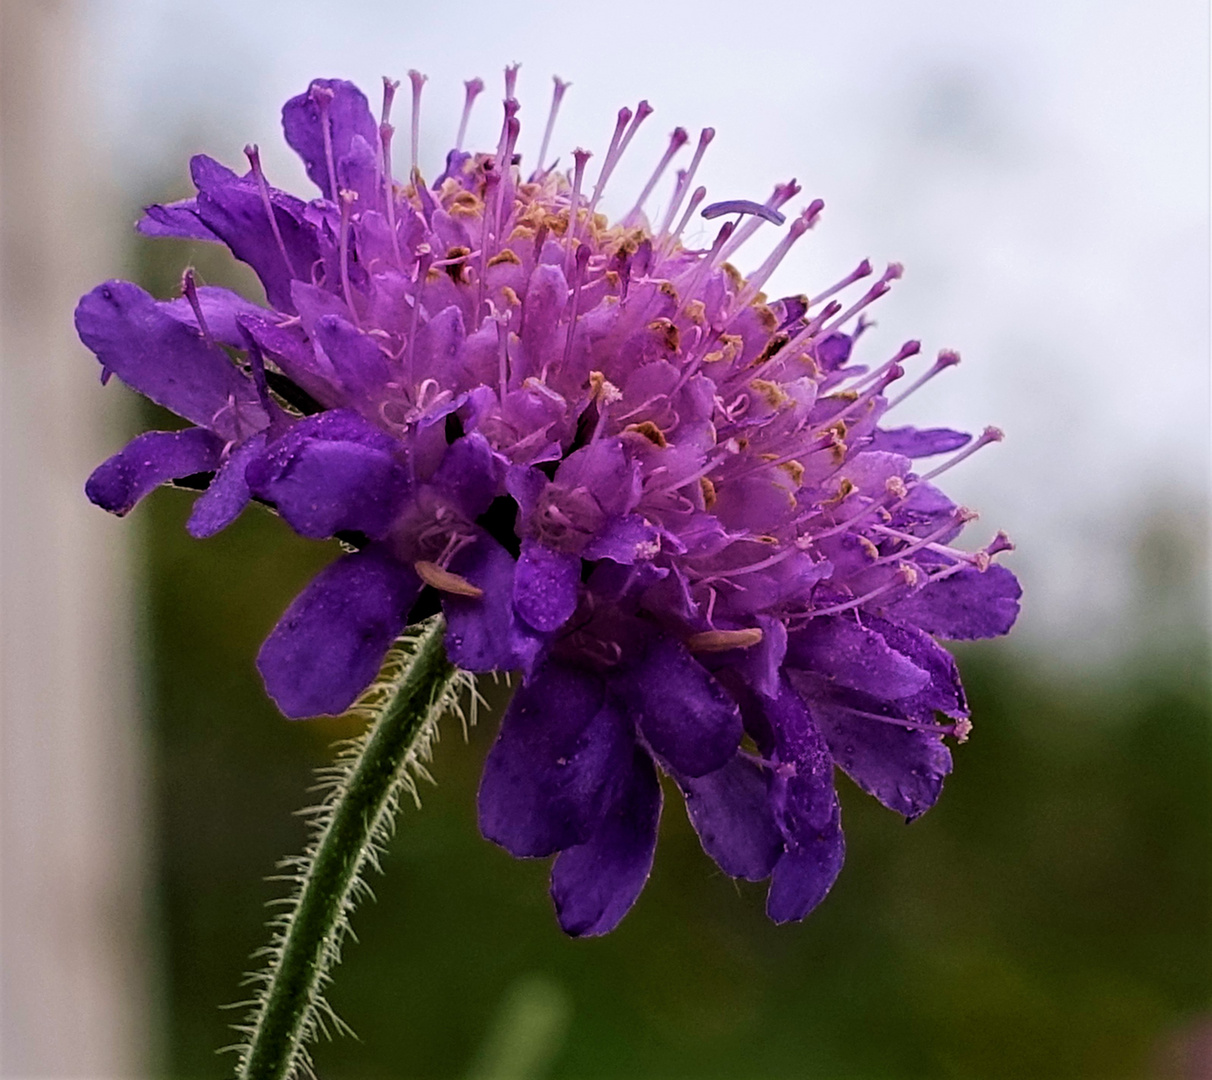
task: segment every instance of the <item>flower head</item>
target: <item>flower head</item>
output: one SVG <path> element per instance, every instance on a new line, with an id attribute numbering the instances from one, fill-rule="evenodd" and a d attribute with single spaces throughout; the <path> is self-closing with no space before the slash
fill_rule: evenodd
<path id="1" fill-rule="evenodd" d="M 349 548 L 292 602 L 257 659 L 269 693 L 288 717 L 342 712 L 360 695 L 406 622 L 442 604 L 450 659 L 467 671 L 523 671 L 486 766 L 478 800 L 483 833 L 519 857 L 556 856 L 551 887 L 561 925 L 572 935 L 608 932 L 634 903 L 651 869 L 661 802 L 658 770 L 675 779 L 707 853 L 731 876 L 771 880 L 767 910 L 777 922 L 803 918 L 828 892 L 844 856 L 834 766 L 909 820 L 931 807 L 952 764 L 944 736 L 965 737 L 969 715 L 953 658 L 935 641 L 1005 634 L 1017 616 L 1019 585 L 993 558 L 1009 546 L 1002 535 L 978 552 L 953 546 L 972 514 L 949 501 L 934 478 L 999 435 L 885 426 L 891 391 L 919 350 L 913 341 L 869 366 L 851 360 L 868 308 L 901 274 L 894 264 L 873 280 L 869 262 L 818 295 L 767 299 L 762 289 L 784 255 L 819 219 L 820 201 L 783 217 L 800 187 L 781 183 L 764 203 L 731 199 L 700 210 L 723 225 L 704 249 L 681 239 L 706 197 L 695 173 L 714 132 L 705 129 L 658 219 L 644 208 L 689 136 L 679 127 L 633 207 L 613 224 L 598 209 L 611 175 L 651 108 L 623 109 L 598 169 L 580 149 L 563 168 L 545 158 L 565 85 L 559 80 L 536 169 L 522 172 L 511 77 L 498 145 L 485 154 L 461 149 L 467 116 L 482 83 L 467 83 L 467 109 L 443 173 L 429 184 L 416 167 L 422 77 L 412 72 L 411 167 L 405 184 L 393 174 L 392 83 L 386 81 L 380 121 L 352 83 L 319 79 L 283 108 L 283 129 L 322 196 L 308 203 L 268 185 L 254 147 L 242 176 L 201 155 L 191 161 L 196 197 L 146 209 L 142 233 L 223 242 L 262 279 L 267 307 L 186 277 L 181 298 L 159 302 L 133 284 L 109 281 L 81 299 L 76 326 L 104 369 L 195 426 L 141 435 L 89 478 L 88 497 L 119 515 L 161 482 L 208 474 L 187 526 L 199 538 L 225 528 L 251 499 L 270 505 L 303 537 L 341 539 Z M 744 243 L 784 228 L 769 255 L 746 279 L 729 262 Z M 945 350 L 905 394 L 959 360 Z M 950 454 L 931 469 L 917 461 Z"/>

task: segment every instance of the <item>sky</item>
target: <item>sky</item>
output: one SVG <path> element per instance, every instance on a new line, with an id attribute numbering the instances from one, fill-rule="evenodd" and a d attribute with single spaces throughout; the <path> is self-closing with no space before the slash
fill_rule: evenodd
<path id="1" fill-rule="evenodd" d="M 465 79 L 480 74 L 489 86 L 471 122 L 469 145 L 495 145 L 504 65 L 518 61 L 523 155 L 535 154 L 556 73 L 571 82 L 552 145 L 565 162 L 576 145 L 604 153 L 618 107 L 646 98 L 656 109 L 611 181 L 604 209 L 624 212 L 656 161 L 673 126 L 717 129 L 700 177 L 712 199 L 766 197 L 774 183 L 794 177 L 827 207 L 819 224 L 782 264 L 767 290 L 772 295 L 819 291 L 866 257 L 905 264 L 905 276 L 879 305 L 865 347 L 877 363 L 916 337 L 928 359 L 941 347 L 958 348 L 964 360 L 896 410 L 902 421 L 977 430 L 994 423 L 1008 436 L 948 475 L 947 490 L 982 515 L 971 536 L 980 544 L 1001 527 L 1019 544 L 1009 563 L 1026 582 L 1022 640 L 1065 657 L 1107 657 L 1137 633 L 1143 596 L 1133 564 L 1140 534 L 1175 521 L 1203 536 L 1209 475 L 1209 15 L 1202 0 L 869 0 L 731 5 L 709 2 L 538 3 L 224 0 L 194 6 L 155 0 L 93 0 L 87 6 L 91 108 L 107 168 L 131 203 L 185 183 L 187 154 L 198 150 L 240 165 L 244 143 L 257 142 L 273 182 L 305 194 L 304 172 L 280 141 L 279 105 L 318 76 L 352 78 L 377 102 L 380 75 L 406 79 L 397 121 L 406 128 L 408 69 L 424 72 L 421 169 L 433 176 L 457 126 Z M 736 260 L 742 272 L 760 264 L 776 234 L 763 232 Z M 708 237 L 704 221 L 688 240 Z"/>

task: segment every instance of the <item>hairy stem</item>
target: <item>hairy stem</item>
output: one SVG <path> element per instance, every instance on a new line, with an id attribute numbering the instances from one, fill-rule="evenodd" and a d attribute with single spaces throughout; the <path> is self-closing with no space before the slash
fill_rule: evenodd
<path id="1" fill-rule="evenodd" d="M 283 1080 L 309 1064 L 304 1045 L 330 1012 L 321 997 L 348 925 L 348 916 L 362 887 L 360 874 L 368 859 L 376 864 L 381 844 L 390 832 L 401 789 L 411 785 L 410 769 L 418 769 L 441 714 L 457 703 L 461 675 L 447 660 L 443 646 L 444 621 L 437 616 L 402 640 L 402 651 L 391 654 L 379 680 L 363 698 L 359 709 L 373 721 L 366 735 L 355 743 L 330 773 L 331 795 L 315 813 L 315 840 L 303 858 L 295 863 L 299 888 L 268 952 L 271 964 L 262 979 L 265 989 L 245 1030 L 249 1040 L 242 1050 L 239 1075 L 243 1080 Z"/>

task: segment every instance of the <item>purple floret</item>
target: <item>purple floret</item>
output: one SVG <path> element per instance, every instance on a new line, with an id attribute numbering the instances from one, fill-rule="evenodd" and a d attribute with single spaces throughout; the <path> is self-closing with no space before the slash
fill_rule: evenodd
<path id="1" fill-rule="evenodd" d="M 520 672 L 520 682 L 485 765 L 478 806 L 483 834 L 519 858 L 554 857 L 550 890 L 562 928 L 576 937 L 608 933 L 635 903 L 652 868 L 666 773 L 681 792 L 704 849 L 729 876 L 769 883 L 768 913 L 777 923 L 803 919 L 828 893 L 845 857 L 835 770 L 910 821 L 933 805 L 953 764 L 946 738 L 963 741 L 971 725 L 955 661 L 936 641 L 1004 635 L 1018 615 L 1019 583 L 993 559 L 1010 546 L 1001 534 L 979 551 L 955 546 L 972 515 L 934 485 L 940 474 L 1001 435 L 885 425 L 893 385 L 920 349 L 916 341 L 859 365 L 869 308 L 902 273 L 895 263 L 861 293 L 870 263 L 814 295 L 766 300 L 767 278 L 820 215 L 820 201 L 784 217 L 799 185 L 779 185 L 769 200 L 710 203 L 701 217 L 730 219 L 701 249 L 681 235 L 705 195 L 682 173 L 658 221 L 643 206 L 687 137 L 680 128 L 635 207 L 613 227 L 596 210 L 603 187 L 649 107 L 625 112 L 599 176 L 585 176 L 585 152 L 525 177 L 517 163 L 517 103 L 508 99 L 499 145 L 487 154 L 453 149 L 437 182 L 392 176 L 391 131 L 351 82 L 319 79 L 283 108 L 283 127 L 320 195 L 309 202 L 269 186 L 254 147 L 243 175 L 201 155 L 191 161 L 196 197 L 147 209 L 143 234 L 222 242 L 261 277 L 268 307 L 186 280 L 184 297 L 160 302 L 133 284 L 108 281 L 80 300 L 76 326 L 103 369 L 189 422 L 184 431 L 144 433 L 94 472 L 85 490 L 94 503 L 122 515 L 161 482 L 203 485 L 187 527 L 198 538 L 218 533 L 253 500 L 272 508 L 302 536 L 346 545 L 285 612 L 256 659 L 270 695 L 289 718 L 341 713 L 367 688 L 408 620 L 442 607 L 448 657 L 468 672 Z M 780 228 L 792 222 L 747 279 L 728 260 L 759 231 Z M 908 392 L 959 361 L 946 349 Z M 951 454 L 926 471 L 916 461 Z"/>

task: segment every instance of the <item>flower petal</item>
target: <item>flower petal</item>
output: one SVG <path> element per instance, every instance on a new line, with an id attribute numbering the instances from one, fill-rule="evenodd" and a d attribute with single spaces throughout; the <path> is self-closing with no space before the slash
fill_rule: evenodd
<path id="1" fill-rule="evenodd" d="M 731 877 L 754 881 L 767 878 L 784 850 L 784 841 L 775 821 L 770 801 L 768 771 L 747 757 L 737 753 L 723 768 L 698 778 L 676 777 L 684 794 L 688 815 L 707 854 Z"/>
<path id="2" fill-rule="evenodd" d="M 322 113 L 311 91 L 318 89 L 333 94 L 327 110 L 334 167 L 355 151 L 354 139 L 357 135 L 369 146 L 378 146 L 378 126 L 372 117 L 366 97 L 352 82 L 334 79 L 315 79 L 307 91 L 288 100 L 282 109 L 282 122 L 286 140 L 304 162 L 308 176 L 321 190 L 325 198 L 335 202 L 336 194 L 331 189 L 325 143 Z"/>
<path id="3" fill-rule="evenodd" d="M 822 901 L 836 879 L 844 862 L 845 846 L 840 823 L 840 807 L 835 797 L 831 816 L 822 828 L 799 834 L 797 846 L 788 848 L 774 868 L 767 898 L 767 914 L 774 922 L 782 924 L 803 919 Z"/>
<path id="4" fill-rule="evenodd" d="M 642 732 L 652 749 L 676 771 L 689 777 L 699 777 L 723 767 L 735 753 L 743 733 L 738 706 L 720 684 L 696 661 L 681 643 L 669 638 L 659 638 L 649 646 L 638 663 L 615 681 L 619 694 L 639 723 Z"/>
<path id="5" fill-rule="evenodd" d="M 142 235 L 153 238 L 173 238 L 217 242 L 222 242 L 198 217 L 196 199 L 190 198 L 167 204 L 152 204 L 144 208 L 145 216 L 137 223 L 136 229 Z"/>
<path id="6" fill-rule="evenodd" d="M 832 682 L 885 699 L 903 698 L 921 691 L 929 681 L 929 676 L 901 653 L 891 648 L 879 634 L 857 623 L 853 617 L 823 616 L 809 621 L 805 627 L 789 635 L 786 663 L 788 667 L 811 671 Z"/>
<path id="7" fill-rule="evenodd" d="M 487 511 L 501 490 L 506 468 L 506 461 L 493 450 L 484 435 L 474 432 L 453 441 L 445 451 L 440 465 L 429 482 L 470 521 Z"/>
<path id="8" fill-rule="evenodd" d="M 949 640 L 969 640 L 999 636 L 1009 632 L 1017 617 L 1022 590 L 1013 573 L 1004 567 L 992 564 L 983 573 L 974 567 L 968 567 L 951 576 L 929 584 L 889 610 L 896 619 L 914 624 L 929 633 Z"/>
<path id="9" fill-rule="evenodd" d="M 305 203 L 277 189 L 270 189 L 270 201 L 277 230 L 276 236 L 257 183 L 249 177 L 240 177 L 206 155 L 197 155 L 191 161 L 191 174 L 198 192 L 197 200 L 198 214 L 204 225 L 226 244 L 234 256 L 248 264 L 257 274 L 264 286 L 269 303 L 278 310 L 293 312 L 290 285 L 295 275 L 308 275 L 321 254 L 315 228 L 304 220 Z M 279 234 L 286 254 L 278 246 Z"/>
<path id="10" fill-rule="evenodd" d="M 359 531 L 375 540 L 385 535 L 410 494 L 410 479 L 403 459 L 403 445 L 349 410 L 333 410 L 299 420 L 249 465 L 246 475 L 252 493 L 271 502 L 299 534 L 316 540 L 330 537 L 341 531 Z"/>
<path id="11" fill-rule="evenodd" d="M 486 535 L 480 534 L 474 543 L 460 550 L 451 561 L 449 569 L 483 590 L 482 597 L 472 598 L 448 594 L 442 597 L 448 624 L 446 647 L 451 661 L 463 669 L 474 672 L 515 670 L 520 667 L 528 668 L 534 663 L 542 643 L 541 637 L 518 618 L 513 605 L 515 561 L 500 544 Z"/>
<path id="12" fill-rule="evenodd" d="M 373 545 L 357 553 L 344 555 L 324 569 L 291 604 L 259 651 L 257 662 L 268 692 L 286 716 L 296 718 L 343 713 L 375 677 L 390 646 L 403 629 L 409 611 L 422 586 L 415 574 L 381 548 Z"/>
<path id="13" fill-rule="evenodd" d="M 610 932 L 631 908 L 647 881 L 652 867 L 662 800 L 661 791 L 653 764 L 647 753 L 637 746 L 624 784 L 591 838 L 584 844 L 564 850 L 553 863 L 551 892 L 561 926 L 571 937 L 597 936 Z"/>
<path id="14" fill-rule="evenodd" d="M 238 370 L 220 349 L 207 343 L 196 330 L 173 316 L 163 305 L 133 283 L 112 280 L 97 287 L 80 300 L 75 313 L 75 324 L 82 341 L 94 352 L 105 369 L 148 398 L 200 426 L 209 428 L 229 440 L 239 439 L 265 427 L 268 422 L 251 379 Z"/>
<path id="15" fill-rule="evenodd" d="M 173 432 L 147 432 L 135 438 L 121 451 L 97 467 L 86 482 L 85 492 L 92 503 L 119 516 L 125 515 L 146 495 L 162 483 L 199 473 L 210 472 L 218 468 L 223 441 L 207 430 L 195 427 Z"/>
<path id="16" fill-rule="evenodd" d="M 208 489 L 196 499 L 186 527 L 192 537 L 201 538 L 212 536 L 232 523 L 252 498 L 245 475 L 248 464 L 265 450 L 266 434 L 262 432 L 234 448 L 218 470 Z"/>
<path id="17" fill-rule="evenodd" d="M 485 764 L 478 797 L 480 827 L 484 835 L 519 857 L 540 857 L 586 842 L 601 820 L 603 810 L 630 771 L 634 740 L 623 717 L 606 699 L 601 678 L 587 671 L 549 662 L 534 672 L 514 694 Z"/>
<path id="18" fill-rule="evenodd" d="M 568 620 L 576 609 L 580 584 L 581 561 L 577 556 L 564 552 L 553 551 L 537 541 L 527 539 L 522 542 L 521 554 L 517 564 L 513 589 L 513 599 L 517 612 L 529 625 L 542 632 L 555 632 Z"/>

